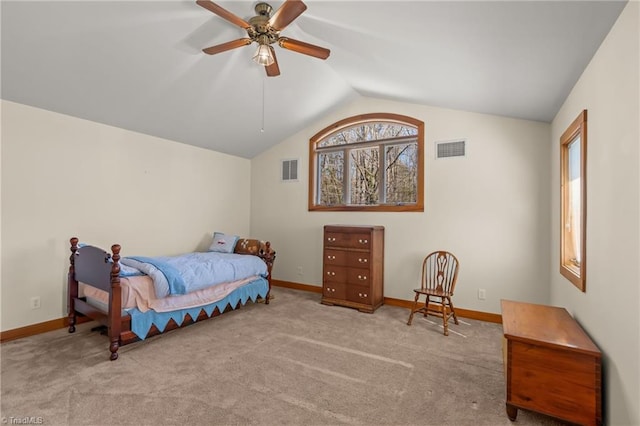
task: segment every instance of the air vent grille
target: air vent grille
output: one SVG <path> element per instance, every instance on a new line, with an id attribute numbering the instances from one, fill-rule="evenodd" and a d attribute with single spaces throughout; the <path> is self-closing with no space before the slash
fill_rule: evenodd
<path id="1" fill-rule="evenodd" d="M 466 155 L 466 140 L 455 140 L 457 141 L 437 142 L 436 145 L 436 158 L 463 157 Z"/>
<path id="2" fill-rule="evenodd" d="M 282 160 L 282 172 L 281 177 L 282 181 L 298 181 L 298 159 L 290 159 L 288 160 Z"/>

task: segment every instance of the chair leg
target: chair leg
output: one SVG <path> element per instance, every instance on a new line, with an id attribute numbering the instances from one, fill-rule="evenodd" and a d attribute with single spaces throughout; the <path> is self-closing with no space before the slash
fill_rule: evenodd
<path id="1" fill-rule="evenodd" d="M 420 294 L 418 293 L 416 293 L 413 306 L 411 309 L 410 316 L 408 320 L 407 325 L 411 325 L 414 314 L 416 311 L 416 307 L 417 307 Z"/>
<path id="2" fill-rule="evenodd" d="M 448 316 L 446 312 L 446 309 L 445 298 L 441 298 L 442 317 L 443 321 L 444 335 L 448 337 Z"/>
<path id="3" fill-rule="evenodd" d="M 426 298 L 424 312 L 423 312 L 425 319 L 428 315 L 430 300 L 430 296 L 428 295 L 426 295 Z"/>
<path id="4" fill-rule="evenodd" d="M 451 309 L 452 314 L 454 319 L 454 323 L 457 325 L 459 324 L 456 313 L 455 314 L 455 309 L 453 305 L 450 297 L 448 297 L 448 302 Z"/>

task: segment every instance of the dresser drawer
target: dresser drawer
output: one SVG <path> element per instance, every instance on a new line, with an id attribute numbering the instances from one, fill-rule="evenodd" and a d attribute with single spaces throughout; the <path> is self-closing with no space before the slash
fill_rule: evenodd
<path id="1" fill-rule="evenodd" d="M 339 250 L 325 249 L 324 252 L 324 265 L 330 265 L 347 266 L 349 263 L 349 258 L 351 253 L 343 250 Z"/>
<path id="2" fill-rule="evenodd" d="M 351 285 L 346 288 L 346 296 L 347 300 L 358 303 L 366 304 L 368 305 L 372 303 L 371 291 L 369 287 L 357 286 Z"/>
<path id="3" fill-rule="evenodd" d="M 371 280 L 371 275 L 369 269 L 348 268 L 346 272 L 348 277 L 346 279 L 349 284 L 357 286 L 363 286 L 369 288 Z"/>
<path id="4" fill-rule="evenodd" d="M 325 265 L 323 275 L 323 282 L 342 283 L 346 283 L 348 279 L 348 268 L 339 266 L 329 265 Z"/>
<path id="5" fill-rule="evenodd" d="M 332 249 L 324 249 L 324 265 L 346 266 L 360 268 L 369 268 L 371 261 L 371 256 L 369 252 L 351 251 Z"/>
<path id="6" fill-rule="evenodd" d="M 336 283 L 326 282 L 323 286 L 323 297 L 337 299 L 347 299 L 347 293 L 345 284 L 341 283 Z"/>
<path id="7" fill-rule="evenodd" d="M 324 239 L 324 243 L 325 247 L 345 247 L 347 243 L 348 239 L 348 234 L 344 233 L 336 232 L 325 232 Z"/>
<path id="8" fill-rule="evenodd" d="M 353 248 L 370 250 L 371 244 L 371 235 L 368 233 L 355 233 L 349 235 L 348 242 L 348 247 Z"/>
<path id="9" fill-rule="evenodd" d="M 371 254 L 368 252 L 348 252 L 346 259 L 346 265 L 350 267 L 361 268 L 369 268 L 371 261 Z"/>
<path id="10" fill-rule="evenodd" d="M 329 232 L 325 232 L 325 247 L 337 247 L 361 249 L 366 250 L 370 250 L 371 244 L 371 234 L 367 232 L 353 233 Z"/>

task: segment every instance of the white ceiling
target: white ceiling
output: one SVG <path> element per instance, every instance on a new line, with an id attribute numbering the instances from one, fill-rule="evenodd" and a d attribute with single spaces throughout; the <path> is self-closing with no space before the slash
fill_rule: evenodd
<path id="1" fill-rule="evenodd" d="M 256 155 L 306 127 L 332 109 L 361 96 L 373 97 L 550 122 L 623 8 L 625 1 L 335 1 L 305 0 L 308 9 L 281 34 L 331 49 L 331 56 L 325 61 L 275 47 L 282 75 L 267 79 L 263 69 L 251 60 L 255 44 L 209 57 L 200 49 L 246 36 L 246 32 L 190 1 L 1 1 L 1 92 L 4 99 L 247 158 Z M 216 3 L 247 21 L 253 14 L 254 1 L 222 1 Z M 282 1 L 269 2 L 276 10 Z"/>

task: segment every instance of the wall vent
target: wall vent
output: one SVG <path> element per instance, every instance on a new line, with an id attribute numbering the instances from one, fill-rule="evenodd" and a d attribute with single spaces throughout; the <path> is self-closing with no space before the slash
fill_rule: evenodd
<path id="1" fill-rule="evenodd" d="M 436 142 L 436 158 L 461 157 L 466 156 L 466 140 L 457 140 L 453 141 Z"/>
<path id="2" fill-rule="evenodd" d="M 298 181 L 298 159 L 289 159 L 287 160 L 282 160 L 281 180 L 285 182 Z"/>

